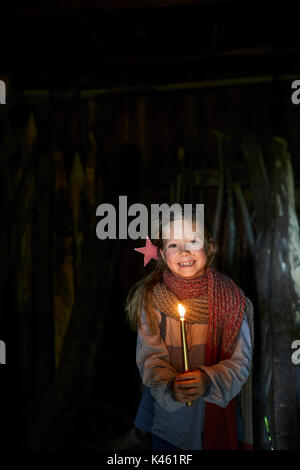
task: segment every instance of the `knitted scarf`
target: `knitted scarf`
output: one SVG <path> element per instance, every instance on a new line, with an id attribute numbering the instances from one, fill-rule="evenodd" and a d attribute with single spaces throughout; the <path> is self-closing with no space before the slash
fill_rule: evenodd
<path id="1" fill-rule="evenodd" d="M 203 275 L 191 280 L 178 278 L 171 272 L 164 273 L 162 282 L 156 284 L 153 289 L 153 295 L 154 305 L 161 311 L 179 320 L 177 306 L 181 302 L 186 308 L 185 321 L 190 322 L 208 323 L 208 330 L 205 354 L 205 366 L 211 366 L 223 360 L 230 358 L 234 349 L 241 326 L 245 309 L 245 296 L 242 290 L 228 277 L 210 266 Z M 224 449 L 233 450 L 238 448 L 236 405 L 234 398 L 225 409 L 210 403 L 205 403 L 205 418 L 203 440 L 203 448 L 207 450 L 219 450 Z"/>

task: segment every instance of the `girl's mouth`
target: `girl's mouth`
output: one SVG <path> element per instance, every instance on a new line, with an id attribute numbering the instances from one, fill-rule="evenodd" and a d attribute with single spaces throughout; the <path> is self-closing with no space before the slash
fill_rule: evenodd
<path id="1" fill-rule="evenodd" d="M 196 262 L 194 261 L 188 261 L 190 262 L 186 262 L 178 263 L 179 266 L 184 268 L 189 267 L 190 267 Z"/>

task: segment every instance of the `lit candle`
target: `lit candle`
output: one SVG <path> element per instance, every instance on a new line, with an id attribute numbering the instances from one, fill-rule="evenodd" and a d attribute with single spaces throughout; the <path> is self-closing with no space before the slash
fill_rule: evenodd
<path id="1" fill-rule="evenodd" d="M 180 316 L 181 332 L 182 349 L 183 357 L 184 370 L 187 371 L 189 370 L 189 363 L 188 352 L 186 335 L 185 324 L 184 315 L 185 317 L 185 308 L 180 304 L 178 304 L 178 311 Z M 189 401 L 185 403 L 188 407 L 193 405 L 193 401 Z"/>

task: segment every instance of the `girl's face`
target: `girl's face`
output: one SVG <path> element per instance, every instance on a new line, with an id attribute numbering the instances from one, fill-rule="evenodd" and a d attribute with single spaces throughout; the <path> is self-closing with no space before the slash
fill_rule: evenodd
<path id="1" fill-rule="evenodd" d="M 160 251 L 164 260 L 172 272 L 179 277 L 186 279 L 192 279 L 203 274 L 207 259 L 203 245 L 203 236 L 198 228 L 196 235 L 193 233 L 191 221 L 185 221 L 184 230 L 183 229 L 181 220 L 175 220 L 170 228 L 170 239 L 164 241 L 164 249 Z M 183 237 L 179 239 L 172 238 L 176 233 L 176 227 L 179 223 L 179 231 L 182 227 L 183 233 Z"/>

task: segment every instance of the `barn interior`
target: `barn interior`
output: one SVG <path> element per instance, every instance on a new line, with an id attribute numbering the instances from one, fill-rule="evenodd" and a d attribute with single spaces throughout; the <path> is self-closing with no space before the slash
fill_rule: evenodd
<path id="1" fill-rule="evenodd" d="M 126 196 L 127 207 L 140 202 L 150 211 L 151 204 L 205 204 L 205 219 L 212 230 L 218 250 L 214 265 L 236 282 L 253 302 L 255 337 L 253 376 L 254 449 L 300 449 L 300 354 L 300 249 L 299 226 L 300 204 L 300 111 L 297 95 L 300 77 L 300 41 L 297 25 L 291 24 L 291 11 L 263 1 L 233 0 L 96 0 L 32 1 L 24 3 L 13 1 L 1 7 L 0 26 L 1 53 L 0 160 L 1 221 L 0 226 L 0 264 L 1 416 L 1 441 L 7 448 L 104 450 L 147 448 L 148 438 L 131 434 L 143 388 L 136 364 L 136 333 L 126 320 L 125 305 L 130 288 L 155 266 L 154 259 L 144 268 L 142 255 L 133 249 L 145 245 L 145 239 L 115 238 L 100 239 L 96 233 L 100 204 L 113 204 L 119 217 L 119 196 Z"/>

